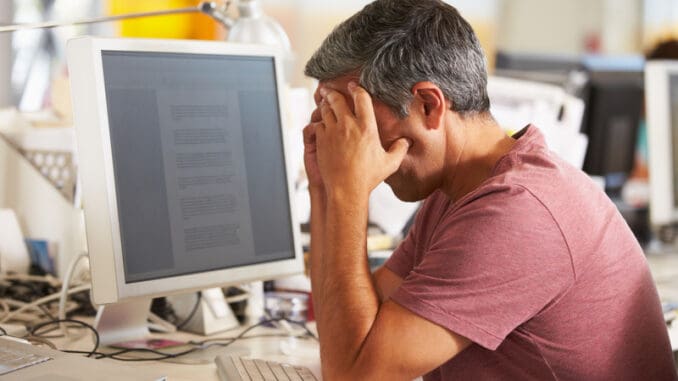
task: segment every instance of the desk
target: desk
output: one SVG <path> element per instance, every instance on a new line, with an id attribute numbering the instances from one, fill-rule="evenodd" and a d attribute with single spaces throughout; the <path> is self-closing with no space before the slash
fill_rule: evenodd
<path id="1" fill-rule="evenodd" d="M 110 359 L 102 359 L 96 361 L 106 361 L 133 367 L 142 367 L 146 370 L 154 367 L 170 381 L 181 380 L 191 381 L 196 380 L 218 380 L 217 369 L 213 359 L 217 354 L 226 353 L 230 350 L 246 349 L 250 351 L 249 357 L 281 362 L 308 367 L 316 376 L 320 380 L 319 346 L 316 340 L 298 340 L 281 337 L 262 337 L 257 338 L 239 340 L 227 347 L 214 347 L 174 359 L 159 361 L 133 362 L 122 362 Z M 92 334 L 85 330 L 73 330 L 74 334 L 72 339 L 63 338 L 51 340 L 60 349 L 90 351 L 93 347 Z M 180 341 L 202 341 L 209 339 L 235 337 L 247 327 L 227 331 L 207 337 L 183 332 L 168 334 L 151 333 L 151 338 L 162 338 Z M 271 334 L 269 335 L 286 334 L 286 330 L 274 328 L 262 327 L 251 331 L 246 335 Z M 280 348 L 283 341 L 288 346 L 299 344 L 299 349 L 291 348 L 290 355 L 284 355 Z M 315 331 L 315 324 L 309 324 L 310 330 Z M 110 348 L 101 348 L 100 352 L 108 352 Z M 90 322 L 91 318 L 82 320 Z M 165 348 L 162 352 L 170 352 Z M 80 332 L 87 333 L 82 336 Z"/>

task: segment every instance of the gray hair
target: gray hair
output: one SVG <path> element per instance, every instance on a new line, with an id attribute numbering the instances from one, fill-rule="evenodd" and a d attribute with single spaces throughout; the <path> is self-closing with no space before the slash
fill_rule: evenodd
<path id="1" fill-rule="evenodd" d="M 353 73 L 360 74 L 360 83 L 375 98 L 386 104 L 401 118 L 406 117 L 413 97 L 411 89 L 418 82 L 429 81 L 439 86 L 446 98 L 452 102 L 452 110 L 462 115 L 483 113 L 489 110 L 486 61 L 477 37 L 470 26 L 454 7 L 438 0 L 378 0 L 366 6 L 359 12 L 336 27 L 306 64 L 305 74 L 321 81 L 333 79 Z"/>

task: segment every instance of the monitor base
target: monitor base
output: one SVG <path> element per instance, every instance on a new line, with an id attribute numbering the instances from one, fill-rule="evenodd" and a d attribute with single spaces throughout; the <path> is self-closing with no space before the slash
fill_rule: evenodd
<path id="1" fill-rule="evenodd" d="M 108 346 L 118 343 L 145 338 L 149 335 L 148 320 L 151 302 L 151 299 L 140 299 L 131 301 L 111 304 L 99 307 L 96 316 L 94 326 L 98 330 L 100 346 Z"/>

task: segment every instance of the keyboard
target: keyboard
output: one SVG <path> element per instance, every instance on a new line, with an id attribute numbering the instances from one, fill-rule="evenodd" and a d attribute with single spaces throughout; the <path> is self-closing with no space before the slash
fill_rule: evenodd
<path id="1" fill-rule="evenodd" d="M 51 360 L 53 359 L 47 356 L 36 354 L 22 348 L 11 348 L 0 346 L 0 375 L 2 375 L 24 368 Z"/>
<path id="2" fill-rule="evenodd" d="M 219 376 L 221 381 L 291 381 L 318 381 L 311 371 L 307 368 L 272 361 L 268 361 L 257 359 L 252 359 L 239 356 L 220 355 L 215 358 Z"/>

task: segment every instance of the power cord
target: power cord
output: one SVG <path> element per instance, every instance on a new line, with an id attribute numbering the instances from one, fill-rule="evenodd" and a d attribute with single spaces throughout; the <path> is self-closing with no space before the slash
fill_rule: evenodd
<path id="1" fill-rule="evenodd" d="M 202 293 L 198 291 L 197 295 L 197 299 L 195 304 L 191 311 L 183 321 L 177 324 L 176 325 L 176 329 L 178 330 L 182 329 L 185 325 L 191 321 L 197 312 L 200 306 L 202 299 Z"/>
<path id="2" fill-rule="evenodd" d="M 5 315 L 0 319 L 0 323 L 4 323 L 10 320 L 15 316 L 27 310 L 34 308 L 39 308 L 38 306 L 61 298 L 61 293 L 56 293 L 39 299 L 34 301 L 30 303 L 25 304 L 17 309 Z M 75 294 L 84 291 L 88 290 L 92 287 L 89 284 L 76 287 L 66 291 L 66 294 L 69 295 Z"/>
<path id="3" fill-rule="evenodd" d="M 68 294 L 69 284 L 77 266 L 80 261 L 89 257 L 86 253 L 81 253 L 76 257 L 72 259 L 70 263 L 66 273 L 64 279 L 61 289 L 59 300 L 58 311 L 58 320 L 66 320 L 66 315 L 65 307 Z M 63 334 L 68 338 L 69 334 L 67 330 L 63 324 L 59 324 Z"/>
<path id="4" fill-rule="evenodd" d="M 308 328 L 305 323 L 282 318 L 276 318 L 262 321 L 249 327 L 236 336 L 232 337 L 209 339 L 201 341 L 190 341 L 185 344 L 193 347 L 177 353 L 170 353 L 152 349 L 144 348 L 126 348 L 115 352 L 107 353 L 97 352 L 99 346 L 98 333 L 95 328 L 86 323 L 71 319 L 66 319 L 67 321 L 79 324 L 95 333 L 95 347 L 90 351 L 61 350 L 64 352 L 79 354 L 84 354 L 97 360 L 106 358 L 126 362 L 136 362 L 159 361 L 181 357 L 197 351 L 206 349 L 213 346 L 227 347 L 240 340 L 250 339 L 264 337 L 290 337 L 290 334 L 278 334 L 246 335 L 255 329 L 263 326 L 267 326 L 285 320 L 292 324 L 299 325 L 305 329 L 306 334 L 298 338 L 309 337 L 316 338 Z M 144 353 L 158 355 L 153 357 L 120 357 L 133 353 Z M 32 333 L 47 325 L 60 323 L 60 321 L 45 322 L 41 327 L 34 327 Z"/>
<path id="5" fill-rule="evenodd" d="M 82 321 L 74 319 L 57 319 L 37 324 L 29 329 L 30 336 L 28 337 L 42 338 L 38 331 L 45 327 L 52 325 L 61 325 L 64 323 L 71 323 L 76 324 L 88 329 L 93 333 L 95 341 L 94 347 L 91 351 L 87 352 L 82 352 L 87 354 L 86 358 L 87 357 L 91 357 L 98 353 L 97 350 L 100 344 L 100 339 L 98 331 L 91 325 Z M 71 351 L 73 352 L 80 353 L 79 351 Z M 70 351 L 63 351 L 66 352 L 72 352 Z M 65 326 L 67 324 L 63 324 Z"/>

